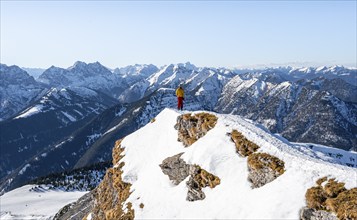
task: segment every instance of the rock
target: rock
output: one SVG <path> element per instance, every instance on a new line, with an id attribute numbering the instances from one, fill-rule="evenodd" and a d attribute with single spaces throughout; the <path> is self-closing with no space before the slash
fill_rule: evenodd
<path id="1" fill-rule="evenodd" d="M 178 141 L 183 142 L 184 146 L 187 147 L 191 145 L 195 142 L 200 138 L 204 136 L 207 132 L 215 126 L 217 122 L 217 117 L 211 114 L 205 113 L 200 113 L 193 115 L 189 114 L 185 114 L 180 116 L 178 116 L 176 125 L 174 126 L 177 131 L 178 129 Z"/>
<path id="2" fill-rule="evenodd" d="M 251 183 L 252 181 L 252 188 L 257 188 L 263 186 L 268 183 L 274 180 L 278 177 L 284 173 L 284 162 L 278 158 L 265 153 L 253 153 L 255 154 L 251 154 L 248 158 L 248 172 L 249 170 L 248 179 Z"/>
<path id="3" fill-rule="evenodd" d="M 92 220 L 113 219 L 125 219 L 129 220 L 134 219 L 135 215 L 134 210 L 130 202 L 126 203 L 126 201 L 130 195 L 130 190 L 131 184 L 123 181 L 122 176 L 122 167 L 124 166 L 124 162 L 120 162 L 123 156 L 121 154 L 124 149 L 120 146 L 121 141 L 117 141 L 113 149 L 113 160 L 114 166 L 108 169 L 104 178 L 100 184 L 95 190 L 94 197 L 94 204 L 92 209 L 88 211 L 85 218 L 90 215 Z"/>
<path id="4" fill-rule="evenodd" d="M 93 207 L 94 205 L 94 191 L 92 191 L 80 197 L 77 201 L 67 205 L 61 209 L 60 210 L 54 217 L 53 220 L 82 220 L 86 215 Z"/>
<path id="5" fill-rule="evenodd" d="M 214 188 L 216 186 L 220 184 L 220 179 L 216 176 L 208 172 L 197 165 L 192 165 L 190 168 L 190 179 L 186 182 L 187 188 L 188 186 L 188 191 L 186 199 L 187 201 L 191 201 L 202 200 L 205 198 L 205 194 L 202 190 L 202 188 L 209 186 L 210 188 Z"/>
<path id="6" fill-rule="evenodd" d="M 184 160 L 180 158 L 183 153 L 181 153 L 174 156 L 166 158 L 160 165 L 161 168 L 163 173 L 169 176 L 169 179 L 172 180 L 175 185 L 177 185 L 189 176 L 189 173 L 190 165 L 186 164 Z"/>
<path id="7" fill-rule="evenodd" d="M 322 210 L 318 210 L 311 208 L 305 207 L 301 209 L 300 214 L 300 220 L 338 220 L 338 218 L 333 214 L 329 212 Z"/>
<path id="8" fill-rule="evenodd" d="M 188 186 L 188 191 L 186 199 L 188 201 L 192 201 L 201 200 L 205 199 L 205 195 L 202 189 L 197 181 L 191 176 L 189 180 L 186 182 L 187 188 Z"/>

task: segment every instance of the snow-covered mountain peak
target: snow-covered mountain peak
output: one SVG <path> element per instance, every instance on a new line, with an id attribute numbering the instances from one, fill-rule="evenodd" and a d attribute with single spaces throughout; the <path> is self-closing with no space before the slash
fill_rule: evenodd
<path id="1" fill-rule="evenodd" d="M 330 161 L 329 154 L 314 148 L 300 144 L 290 143 L 281 137 L 273 135 L 258 125 L 238 116 L 217 114 L 209 112 L 180 112 L 173 110 L 165 109 L 149 124 L 137 131 L 116 142 L 113 152 L 113 158 L 114 166 L 108 170 L 104 180 L 97 189 L 99 193 L 95 196 L 93 209 L 86 213 L 87 219 L 98 219 L 108 210 L 104 207 L 116 207 L 112 214 L 113 218 L 117 218 L 122 215 L 140 219 L 154 219 L 159 217 L 169 219 L 298 219 L 301 208 L 306 206 L 305 195 L 307 190 L 315 185 L 316 180 L 323 177 L 336 178 L 337 181 L 344 182 L 347 189 L 356 187 L 356 169 L 338 163 L 338 159 Z M 268 163 L 264 165 L 258 164 L 254 167 L 254 158 L 263 156 L 279 162 L 283 169 L 278 176 L 257 187 L 253 187 L 251 177 L 254 170 L 265 169 Z M 181 122 L 199 114 L 203 117 L 216 117 L 217 121 L 199 138 L 186 147 L 177 140 L 182 140 L 180 133 L 180 126 L 186 126 L 193 134 L 182 134 L 194 137 L 197 127 L 189 127 L 195 126 L 194 122 Z M 254 143 L 259 149 L 247 157 L 240 156 L 239 151 L 230 136 L 233 130 L 237 130 L 243 136 L 245 143 Z M 357 154 L 342 151 L 341 156 L 353 159 Z M 121 186 L 120 191 L 113 187 L 114 182 Z M 194 171 L 198 166 L 200 170 L 197 175 Z M 120 201 L 110 198 L 117 198 L 120 194 Z M 190 184 L 197 181 L 195 186 Z"/>
<path id="2" fill-rule="evenodd" d="M 0 85 L 11 84 L 17 85 L 24 84 L 36 84 L 36 82 L 32 76 L 31 76 L 25 71 L 16 65 L 8 66 L 4 64 L 0 64 Z"/>
<path id="3" fill-rule="evenodd" d="M 174 66 L 177 68 L 181 67 L 186 69 L 189 70 L 197 70 L 198 68 L 194 65 L 189 62 L 185 62 L 187 63 L 179 63 Z"/>
<path id="4" fill-rule="evenodd" d="M 159 70 L 155 65 L 151 64 L 134 64 L 136 65 L 131 65 L 124 67 L 120 68 L 116 68 L 114 71 L 115 74 L 123 75 L 123 76 L 128 78 L 129 77 L 133 76 L 148 77 Z"/>
<path id="5" fill-rule="evenodd" d="M 77 61 L 70 67 L 66 69 L 70 69 L 69 70 L 77 68 L 78 69 L 85 68 L 83 67 L 87 66 L 87 63 L 81 61 Z"/>

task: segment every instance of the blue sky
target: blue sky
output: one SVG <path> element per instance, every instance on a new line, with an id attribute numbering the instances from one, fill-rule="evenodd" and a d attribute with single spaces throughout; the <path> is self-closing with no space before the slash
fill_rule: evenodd
<path id="1" fill-rule="evenodd" d="M 1 1 L 1 63 L 18 65 L 24 67 L 34 67 L 47 68 L 52 65 L 63 67 L 71 66 L 77 60 L 88 62 L 100 61 L 105 66 L 113 68 L 138 63 L 151 63 L 159 66 L 169 64 L 189 61 L 197 66 L 232 67 L 287 65 L 306 66 L 332 65 L 336 64 L 352 66 L 356 66 L 357 54 L 357 25 L 356 21 L 357 1 L 180 1 L 57 1 Z"/>

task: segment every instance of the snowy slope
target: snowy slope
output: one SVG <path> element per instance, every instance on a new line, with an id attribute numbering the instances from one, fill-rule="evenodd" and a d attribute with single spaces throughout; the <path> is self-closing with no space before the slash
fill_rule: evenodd
<path id="1" fill-rule="evenodd" d="M 68 204 L 75 201 L 80 197 L 84 195 L 86 192 L 75 191 L 71 192 L 67 192 L 59 190 L 50 190 L 45 187 L 39 187 L 35 185 L 26 185 L 16 189 L 5 194 L 0 197 L 0 203 L 1 207 L 0 214 L 0 219 L 5 220 L 17 220 L 21 219 L 23 220 L 27 219 L 36 220 L 34 219 L 43 220 L 52 219 L 59 209 Z"/>
<path id="2" fill-rule="evenodd" d="M 346 188 L 356 187 L 357 169 L 342 165 L 337 160 L 331 160 L 321 150 L 318 152 L 311 148 L 289 142 L 278 136 L 274 136 L 261 126 L 238 116 L 214 114 L 219 118 L 216 126 L 191 146 L 184 148 L 183 144 L 177 141 L 177 132 L 174 128 L 177 118 L 181 113 L 174 110 L 165 109 L 156 117 L 156 121 L 147 125 L 124 139 L 120 145 L 125 148 L 122 160 L 125 164 L 123 168 L 123 180 L 132 184 L 130 196 L 126 202 L 132 202 L 136 219 L 298 219 L 299 211 L 305 204 L 305 193 L 307 189 L 315 185 L 316 180 L 324 176 L 335 177 L 338 181 L 346 182 Z M 247 159 L 238 156 L 234 144 L 226 134 L 231 131 L 235 128 L 247 138 L 260 146 L 259 152 L 265 152 L 277 157 L 285 162 L 285 173 L 272 182 L 260 188 L 252 189 L 247 179 Z M 188 178 L 177 186 L 170 182 L 169 178 L 163 174 L 159 166 L 163 160 L 181 152 L 185 153 L 180 157 L 189 164 L 197 164 L 209 172 L 221 178 L 221 183 L 213 189 L 207 188 L 202 189 L 207 196 L 204 200 L 192 202 L 186 201 L 187 188 L 185 184 Z M 346 157 L 357 158 L 357 153 L 343 152 Z M 144 208 L 140 208 L 140 203 L 144 204 Z M 356 168 L 356 160 L 353 164 Z"/>
<path id="3" fill-rule="evenodd" d="M 357 146 L 355 141 L 357 110 L 356 99 L 357 101 L 357 87 L 350 84 L 340 79 L 328 79 L 324 78 L 308 79 L 302 79 L 296 82 L 287 80 L 276 72 L 269 71 L 263 72 L 250 73 L 238 75 L 231 79 L 223 88 L 215 109 L 216 112 L 240 115 L 253 120 L 262 124 L 272 132 L 281 134 L 290 141 L 299 142 L 308 142 L 326 145 L 347 150 L 355 150 Z M 322 137 L 321 134 L 329 134 Z"/>

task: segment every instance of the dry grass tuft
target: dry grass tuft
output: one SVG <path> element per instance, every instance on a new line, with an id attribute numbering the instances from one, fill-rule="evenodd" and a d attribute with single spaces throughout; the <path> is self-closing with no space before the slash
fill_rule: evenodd
<path id="1" fill-rule="evenodd" d="M 333 198 L 337 197 L 338 194 L 344 191 L 346 191 L 346 188 L 344 187 L 345 183 L 335 181 L 335 179 L 329 179 L 327 183 L 325 184 L 324 189 L 326 193 L 329 198 Z"/>
<path id="2" fill-rule="evenodd" d="M 121 143 L 123 139 L 122 139 L 115 141 L 114 147 L 112 151 L 112 156 L 113 160 L 112 161 L 113 165 L 115 165 L 121 160 L 123 156 L 121 154 L 124 150 L 125 149 L 121 147 Z"/>
<path id="3" fill-rule="evenodd" d="M 142 209 L 144 208 L 144 204 L 142 203 L 138 206 Z"/>
<path id="4" fill-rule="evenodd" d="M 153 118 L 150 120 L 150 123 L 154 123 L 156 120 L 157 119 Z"/>
<path id="5" fill-rule="evenodd" d="M 115 165 L 119 163 L 119 166 L 114 166 L 113 168 L 109 168 L 106 173 L 103 180 L 97 188 L 95 192 L 95 203 L 94 207 L 92 211 L 94 220 L 100 220 L 125 219 L 129 220 L 134 219 L 135 215 L 131 203 L 127 203 L 126 207 L 123 205 L 130 195 L 130 190 L 131 184 L 127 183 L 122 180 L 122 175 L 123 171 L 120 169 L 124 166 L 124 162 L 119 161 L 124 157 L 120 154 L 125 150 L 120 146 L 121 140 L 120 140 L 115 143 L 113 150 L 113 164 Z"/>
<path id="6" fill-rule="evenodd" d="M 259 146 L 245 138 L 241 133 L 236 130 L 233 130 L 231 134 L 230 132 L 231 139 L 235 144 L 237 153 L 244 157 L 246 157 L 250 155 L 256 151 L 258 148 L 259 150 Z"/>
<path id="7" fill-rule="evenodd" d="M 326 200 L 326 195 L 322 187 L 320 186 L 316 186 L 318 187 L 313 187 L 307 190 L 305 196 L 308 208 L 313 208 L 319 210 L 325 210 L 326 208 L 325 202 Z"/>
<path id="8" fill-rule="evenodd" d="M 326 181 L 327 181 L 327 177 L 325 177 L 318 179 L 316 182 L 316 184 L 319 186 L 321 186 L 322 183 Z"/>
<path id="9" fill-rule="evenodd" d="M 326 201 L 326 205 L 328 209 L 336 213 L 338 218 L 341 219 L 357 219 L 357 188 L 352 188 L 352 189 L 341 192 L 336 198 L 328 198 Z"/>
<path id="10" fill-rule="evenodd" d="M 255 154 L 251 154 L 248 158 L 248 164 L 251 169 L 260 170 L 264 169 L 265 168 L 269 168 L 274 171 L 275 171 L 280 175 L 284 173 L 284 161 L 283 161 L 278 158 L 273 156 L 266 153 L 253 153 Z"/>
<path id="11" fill-rule="evenodd" d="M 177 119 L 177 123 L 175 127 L 178 131 L 178 141 L 181 141 L 186 147 L 191 145 L 195 142 L 200 138 L 204 136 L 207 132 L 215 126 L 217 122 L 217 117 L 211 114 L 207 113 L 199 113 L 194 115 L 188 114 L 184 114 L 178 117 Z"/>
<path id="12" fill-rule="evenodd" d="M 348 190 L 344 187 L 345 183 L 339 182 L 334 179 L 329 179 L 327 183 L 322 187 L 322 183 L 327 181 L 327 177 L 325 177 L 320 179 L 316 182 L 318 186 L 308 189 L 305 195 L 308 207 L 313 208 L 318 210 L 322 210 L 331 211 L 335 213 L 339 219 L 344 220 L 357 219 L 357 188 L 353 188 Z"/>
<path id="13" fill-rule="evenodd" d="M 220 178 L 212 174 L 201 168 L 197 165 L 195 165 L 197 171 L 195 173 L 193 177 L 194 179 L 199 185 L 202 188 L 209 186 L 211 188 L 216 188 L 214 187 L 220 184 Z"/>

